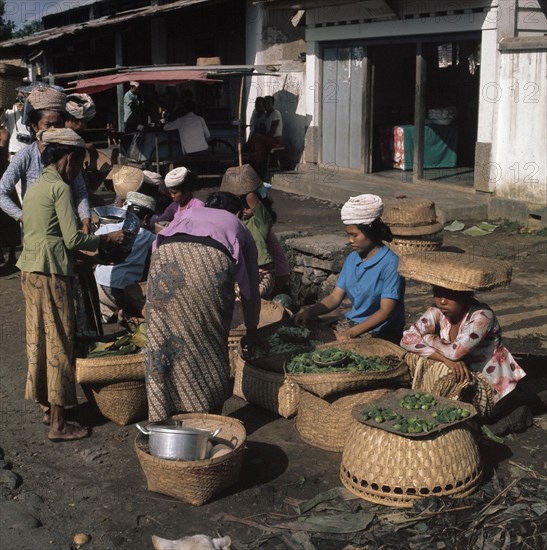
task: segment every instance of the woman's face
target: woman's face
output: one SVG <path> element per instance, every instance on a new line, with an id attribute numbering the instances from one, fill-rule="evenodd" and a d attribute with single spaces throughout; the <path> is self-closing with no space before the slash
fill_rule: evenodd
<path id="1" fill-rule="evenodd" d="M 175 202 L 182 206 L 186 205 L 192 196 L 191 192 L 178 189 L 174 188 L 175 189 L 168 189 L 170 195 L 173 202 Z"/>
<path id="2" fill-rule="evenodd" d="M 34 131 L 37 133 L 42 130 L 53 128 L 64 128 L 64 119 L 61 113 L 56 111 L 42 111 L 41 117 L 37 124 L 32 125 Z"/>
<path id="3" fill-rule="evenodd" d="M 462 319 L 468 308 L 471 297 L 470 293 L 456 291 L 437 286 L 433 286 L 433 293 L 435 305 L 452 324 L 458 322 Z"/>
<path id="4" fill-rule="evenodd" d="M 365 255 L 374 247 L 374 243 L 361 231 L 359 229 L 356 225 L 351 224 L 346 226 L 346 231 L 352 250 L 357 252 L 361 255 Z"/>

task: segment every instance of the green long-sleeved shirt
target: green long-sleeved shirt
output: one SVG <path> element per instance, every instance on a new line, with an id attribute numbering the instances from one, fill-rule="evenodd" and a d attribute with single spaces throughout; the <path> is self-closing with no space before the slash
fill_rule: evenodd
<path id="1" fill-rule="evenodd" d="M 273 259 L 267 244 L 268 236 L 273 224 L 272 219 L 268 211 L 260 200 L 253 210 L 253 216 L 244 222 L 247 227 L 250 231 L 254 238 L 258 253 L 258 263 L 259 267 L 271 263 Z"/>
<path id="2" fill-rule="evenodd" d="M 38 180 L 27 190 L 23 202 L 23 225 L 24 229 L 23 250 L 17 264 L 21 271 L 74 276 L 72 251 L 79 250 L 95 250 L 99 247 L 100 236 L 87 235 L 79 230 L 79 221 L 73 203 L 71 189 L 62 179 L 54 166 L 48 166 Z"/>

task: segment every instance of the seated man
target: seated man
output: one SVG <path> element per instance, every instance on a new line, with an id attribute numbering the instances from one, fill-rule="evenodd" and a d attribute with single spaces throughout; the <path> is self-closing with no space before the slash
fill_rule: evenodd
<path id="1" fill-rule="evenodd" d="M 271 96 L 264 96 L 264 103 L 265 111 L 260 120 L 260 125 L 264 127 L 264 133 L 258 132 L 254 133 L 250 141 L 250 145 L 251 159 L 250 163 L 260 176 L 265 180 L 268 157 L 271 149 L 282 145 L 282 136 L 283 130 L 281 113 L 274 109 L 274 98 Z"/>
<path id="2" fill-rule="evenodd" d="M 117 320 L 118 316 L 126 307 L 126 301 L 124 297 L 124 289 L 132 284 L 146 280 L 152 245 L 156 235 L 147 229 L 151 217 L 155 209 L 155 202 L 153 198 L 136 192 L 129 192 L 127 196 L 127 203 L 140 220 L 140 228 L 130 253 L 122 264 L 114 265 L 97 265 L 95 275 L 98 290 L 101 314 L 105 323 L 113 320 Z M 96 234 L 103 234 L 123 228 L 123 222 L 115 224 L 108 224 L 100 227 Z"/>
<path id="3" fill-rule="evenodd" d="M 182 152 L 185 157 L 202 156 L 206 156 L 210 153 L 208 142 L 211 138 L 209 130 L 203 118 L 195 114 L 195 104 L 191 101 L 186 101 L 183 106 L 183 110 L 184 114 L 175 120 L 164 125 L 164 130 L 168 131 L 177 129 L 179 133 Z"/>

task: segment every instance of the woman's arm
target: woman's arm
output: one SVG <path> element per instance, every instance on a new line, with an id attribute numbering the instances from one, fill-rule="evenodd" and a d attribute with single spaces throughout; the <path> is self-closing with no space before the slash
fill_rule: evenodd
<path id="1" fill-rule="evenodd" d="M 88 234 L 90 233 L 91 217 L 91 212 L 89 203 L 86 183 L 81 171 L 74 181 L 72 185 L 71 184 L 75 204 L 81 221 L 83 225 L 83 230 Z"/>
<path id="2" fill-rule="evenodd" d="M 0 208 L 7 214 L 18 221 L 22 221 L 22 211 L 9 196 L 14 192 L 16 184 L 26 173 L 28 154 L 22 153 L 16 155 L 9 164 L 0 181 Z"/>
<path id="3" fill-rule="evenodd" d="M 397 306 L 397 300 L 385 298 L 387 299 L 381 299 L 380 308 L 373 314 L 364 321 L 345 331 L 336 338 L 341 339 L 356 338 L 362 334 L 370 331 L 388 320 L 395 310 Z"/>
<path id="4" fill-rule="evenodd" d="M 319 315 L 322 315 L 330 312 L 337 308 L 342 302 L 346 293 L 342 288 L 335 287 L 333 291 L 325 298 L 319 302 L 305 309 L 294 316 L 294 323 L 301 326 L 306 324 L 313 318 Z"/>

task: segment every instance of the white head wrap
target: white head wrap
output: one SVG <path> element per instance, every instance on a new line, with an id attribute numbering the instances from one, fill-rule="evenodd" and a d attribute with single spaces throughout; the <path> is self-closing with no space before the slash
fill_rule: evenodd
<path id="1" fill-rule="evenodd" d="M 138 87 L 140 86 L 139 82 L 135 81 L 130 81 L 130 87 Z"/>
<path id="2" fill-rule="evenodd" d="M 66 110 L 68 114 L 77 119 L 82 119 L 88 121 L 94 117 L 96 113 L 96 109 L 95 104 L 91 97 L 87 94 L 71 94 L 67 96 Z"/>
<path id="3" fill-rule="evenodd" d="M 153 198 L 138 192 L 131 191 L 127 193 L 126 202 L 125 200 L 124 206 L 128 206 L 133 205 L 148 209 L 154 212 L 156 205 L 155 201 Z"/>
<path id="4" fill-rule="evenodd" d="M 343 206 L 341 210 L 341 219 L 344 224 L 349 225 L 369 224 L 383 215 L 383 201 L 379 196 L 370 194 L 363 194 L 356 197 L 351 197 Z"/>
<path id="5" fill-rule="evenodd" d="M 161 175 L 158 173 L 146 170 L 143 170 L 144 179 L 144 183 L 145 183 L 158 186 L 164 181 Z"/>
<path id="6" fill-rule="evenodd" d="M 84 148 L 86 147 L 84 140 L 75 132 L 71 129 L 67 128 L 51 128 L 38 132 L 37 137 L 36 135 L 37 140 L 45 144 L 52 143 Z"/>
<path id="7" fill-rule="evenodd" d="M 188 169 L 184 167 L 179 167 L 170 171 L 165 177 L 165 187 L 170 188 L 176 187 L 182 184 L 186 178 L 188 173 Z"/>

